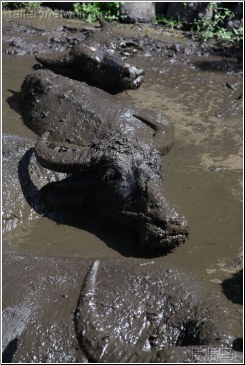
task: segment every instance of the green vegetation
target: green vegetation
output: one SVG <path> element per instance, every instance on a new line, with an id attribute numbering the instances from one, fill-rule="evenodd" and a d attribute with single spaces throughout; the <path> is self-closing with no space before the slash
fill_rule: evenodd
<path id="1" fill-rule="evenodd" d="M 208 41 L 225 44 L 237 45 L 243 39 L 243 27 L 237 28 L 227 29 L 226 25 L 227 19 L 233 19 L 234 15 L 230 9 L 225 7 L 225 2 L 210 2 L 209 5 L 212 8 L 213 14 L 212 18 L 206 17 L 195 21 L 194 25 L 191 32 L 193 38 L 202 42 L 206 42 Z M 121 2 L 78 2 L 73 4 L 75 16 L 86 20 L 90 22 L 96 21 L 98 17 L 102 17 L 108 20 L 122 20 L 126 17 L 120 13 L 120 6 Z M 44 4 L 41 2 L 3 2 L 3 9 L 18 9 L 23 8 L 28 11 L 37 9 L 40 5 Z M 181 29 L 185 23 L 180 18 L 176 20 L 166 18 L 162 16 L 155 19 L 154 24 L 159 25 L 163 25 L 172 29 L 176 28 Z"/>
<path id="2" fill-rule="evenodd" d="M 178 20 L 168 19 L 164 17 L 156 17 L 153 23 L 156 25 L 160 25 L 162 24 L 172 29 L 177 28 L 177 29 L 181 29 L 184 23 L 182 19 L 178 18 Z"/>
<path id="3" fill-rule="evenodd" d="M 86 20 L 90 22 L 96 21 L 98 17 L 102 17 L 107 20 L 122 20 L 124 17 L 120 13 L 120 6 L 121 2 L 77 2 L 73 4 L 75 16 Z M 44 3 L 40 2 L 2 2 L 3 9 L 19 9 L 34 10 Z"/>
<path id="4" fill-rule="evenodd" d="M 23 8 L 27 10 L 33 10 L 41 6 L 41 2 L 3 2 L 2 5 L 3 9 L 19 9 Z"/>
<path id="5" fill-rule="evenodd" d="M 120 2 L 93 2 L 89 3 L 83 2 L 79 2 L 81 3 L 74 3 L 73 5 L 75 14 L 78 16 L 83 18 L 90 22 L 96 21 L 98 17 L 102 17 L 107 20 L 117 20 L 121 19 L 120 10 Z"/>
<path id="6" fill-rule="evenodd" d="M 243 27 L 238 28 L 228 29 L 225 26 L 225 22 L 227 19 L 231 19 L 235 16 L 230 9 L 222 7 L 221 3 L 215 2 L 210 2 L 209 6 L 211 6 L 213 11 L 213 15 L 212 19 L 205 17 L 197 21 L 192 29 L 192 34 L 193 38 L 203 42 L 210 41 L 215 41 L 216 43 L 238 44 L 243 37 Z"/>

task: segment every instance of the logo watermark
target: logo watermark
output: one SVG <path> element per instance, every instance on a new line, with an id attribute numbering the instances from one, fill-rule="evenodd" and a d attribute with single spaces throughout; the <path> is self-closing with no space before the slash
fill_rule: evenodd
<path id="1" fill-rule="evenodd" d="M 84 19 L 86 18 L 86 14 L 82 12 L 64 11 L 47 11 L 49 10 L 44 11 L 27 9 L 19 9 L 17 10 L 4 10 L 3 12 L 4 18 L 5 16 L 6 21 L 10 21 L 20 19 L 34 19 L 40 22 L 44 20 L 49 20 L 66 18 L 73 19 Z M 103 17 L 103 14 L 100 15 Z"/>
<path id="2" fill-rule="evenodd" d="M 234 360 L 234 353 L 231 347 L 215 347 L 195 346 L 191 346 L 189 349 L 188 359 L 191 363 L 191 361 L 210 362 L 221 361 L 226 362 L 230 362 Z"/>

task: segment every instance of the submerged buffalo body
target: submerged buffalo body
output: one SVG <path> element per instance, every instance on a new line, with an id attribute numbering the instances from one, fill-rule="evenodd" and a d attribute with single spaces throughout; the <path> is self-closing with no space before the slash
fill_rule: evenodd
<path id="1" fill-rule="evenodd" d="M 13 363 L 43 363 L 44 361 L 54 363 L 150 363 L 205 363 L 209 360 L 216 363 L 234 363 L 242 363 L 242 352 L 233 352 L 231 346 L 234 339 L 234 321 L 239 322 L 237 311 L 229 307 L 224 298 L 217 298 L 212 286 L 203 283 L 181 269 L 173 268 L 163 260 L 159 261 L 125 258 L 96 260 L 91 266 L 91 260 L 50 256 L 39 256 L 11 254 L 5 254 L 2 259 L 3 283 L 2 336 L 3 362 L 10 363 L 10 355 Z"/>
<path id="2" fill-rule="evenodd" d="M 85 44 L 74 46 L 70 52 L 56 56 L 56 58 L 53 58 L 41 56 L 36 56 L 36 60 L 46 68 L 48 68 L 56 72 L 80 81 L 85 81 L 90 84 L 112 93 L 116 93 L 128 89 L 134 89 L 139 87 L 143 81 L 144 71 L 133 66 L 114 55 L 112 55 L 103 49 L 92 47 Z"/>
<path id="3" fill-rule="evenodd" d="M 236 314 L 224 305 L 218 296 L 191 276 L 182 271 L 163 263 L 134 261 L 128 259 L 124 260 L 96 260 L 92 265 L 85 279 L 75 316 L 75 326 L 78 340 L 83 351 L 91 362 L 122 363 L 171 363 L 200 362 L 207 360 L 207 348 L 217 350 L 222 347 L 229 348 L 232 360 L 235 354 L 231 350 L 232 340 L 232 324 L 236 319 Z M 222 362 L 222 354 L 217 352 L 215 362 Z M 193 352 L 193 348 L 200 351 Z"/>
<path id="4" fill-rule="evenodd" d="M 77 44 L 68 52 L 61 54 L 60 53 L 50 56 L 36 56 L 36 60 L 45 67 L 62 74 L 81 81 L 85 81 L 90 84 L 112 93 L 116 93 L 128 89 L 134 89 L 139 87 L 143 81 L 144 71 L 123 61 L 120 56 L 110 53 L 102 38 L 106 38 L 106 43 L 108 43 L 108 36 L 110 40 L 110 28 L 107 23 L 102 22 L 103 26 L 101 32 L 97 32 L 97 37 L 92 37 L 87 43 Z"/>
<path id="5" fill-rule="evenodd" d="M 68 178 L 62 181 L 48 184 L 39 192 L 42 200 L 49 209 L 56 210 L 81 209 L 88 201 L 90 206 L 93 204 L 103 216 L 116 219 L 123 223 L 132 227 L 138 234 L 140 243 L 151 249 L 169 250 L 185 241 L 188 231 L 186 220 L 175 211 L 167 202 L 163 194 L 162 179 L 162 162 L 160 151 L 164 154 L 169 151 L 173 144 L 173 131 L 171 125 L 160 112 L 140 115 L 132 108 L 115 102 L 115 97 L 95 88 L 89 87 L 85 84 L 57 75 L 48 70 L 39 70 L 27 76 L 23 84 L 21 100 L 25 122 L 37 133 L 42 135 L 35 147 L 36 158 L 45 167 L 52 170 L 72 174 Z"/>
<path id="6" fill-rule="evenodd" d="M 164 155 L 171 149 L 174 143 L 174 133 L 172 124 L 167 120 L 161 112 L 149 110 L 138 110 L 125 103 L 118 101 L 118 98 L 94 87 L 89 86 L 85 83 L 80 82 L 55 74 L 48 70 L 38 70 L 26 76 L 21 89 L 20 105 L 25 124 L 39 136 L 48 131 L 52 139 L 84 146 L 95 139 L 100 140 L 106 139 L 108 134 L 117 134 L 121 139 L 126 138 L 131 141 L 139 140 L 146 146 L 155 147 Z"/>

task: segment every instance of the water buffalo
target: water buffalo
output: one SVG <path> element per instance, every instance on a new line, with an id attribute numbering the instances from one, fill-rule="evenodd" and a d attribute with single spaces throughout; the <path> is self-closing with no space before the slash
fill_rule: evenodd
<path id="1" fill-rule="evenodd" d="M 36 60 L 46 68 L 48 68 L 56 72 L 80 81 L 85 81 L 92 85 L 96 86 L 111 93 L 116 93 L 128 89 L 134 89 L 139 87 L 143 81 L 144 71 L 133 66 L 128 63 L 123 61 L 119 55 L 111 54 L 105 45 L 108 41 L 108 36 L 110 27 L 105 22 L 101 22 L 103 25 L 102 31 L 103 36 L 97 32 L 97 37 L 91 37 L 87 43 L 79 43 L 73 46 L 69 52 L 55 54 L 51 56 L 36 56 Z M 106 37 L 107 42 L 102 39 Z"/>
<path id="2" fill-rule="evenodd" d="M 96 260 L 91 266 L 85 279 L 75 316 L 75 321 L 77 336 L 82 349 L 90 362 L 143 363 L 169 363 L 201 362 L 209 360 L 216 362 L 222 362 L 222 357 L 226 351 L 232 363 L 236 354 L 231 350 L 232 340 L 232 324 L 236 318 L 234 313 L 224 305 L 218 296 L 210 293 L 211 289 L 200 283 L 189 274 L 165 264 L 152 261 L 143 262 L 128 260 Z M 213 355 L 208 351 L 213 348 Z M 222 345 L 225 350 L 222 355 Z"/>
<path id="3" fill-rule="evenodd" d="M 121 135 L 107 135 L 104 140 L 95 140 L 83 148 L 75 148 L 55 143 L 48 139 L 48 133 L 39 139 L 35 147 L 35 152 L 38 162 L 45 167 L 56 171 L 69 173 L 73 174 L 62 181 L 49 183 L 41 189 L 40 196 L 45 205 L 50 209 L 81 209 L 85 204 L 93 205 L 98 212 L 108 218 L 118 220 L 138 233 L 140 243 L 150 250 L 159 249 L 163 251 L 167 251 L 184 242 L 188 234 L 188 230 L 185 219 L 179 215 L 167 202 L 163 194 L 161 174 L 162 164 L 157 150 L 147 147 L 138 141 L 122 140 Z"/>
<path id="4" fill-rule="evenodd" d="M 2 331 L 3 363 L 86 363 L 90 362 L 119 363 L 135 362 L 188 363 L 226 362 L 242 363 L 242 352 L 234 352 L 230 346 L 234 340 L 234 319 L 240 324 L 240 319 L 236 311 L 224 302 L 224 297 L 217 298 L 212 286 L 203 283 L 194 277 L 193 273 L 186 273 L 182 268 L 174 268 L 164 260 L 147 260 L 126 258 L 97 260 L 91 265 L 91 260 L 79 258 L 50 256 L 36 256 L 21 254 L 4 254 L 2 258 L 3 286 Z"/>
<path id="5" fill-rule="evenodd" d="M 21 88 L 20 106 L 25 124 L 37 134 L 40 136 L 48 130 L 52 139 L 59 141 L 64 141 L 82 146 L 87 145 L 88 141 L 95 139 L 103 139 L 108 132 L 117 133 L 132 140 L 138 139 L 145 145 L 155 146 L 160 152 L 163 155 L 170 151 L 174 143 L 174 131 L 173 126 L 160 111 L 155 110 L 138 110 L 129 105 L 122 102 L 113 96 L 95 87 L 90 87 L 85 83 L 80 82 L 55 74 L 49 70 L 38 70 L 26 76 Z"/>
<path id="6" fill-rule="evenodd" d="M 188 231 L 186 220 L 181 216 L 169 205 L 164 196 L 162 182 L 162 160 L 159 152 L 165 153 L 170 150 L 173 144 L 173 131 L 171 125 L 161 113 L 156 111 L 140 114 L 132 108 L 124 104 L 115 102 L 114 97 L 98 89 L 89 87 L 85 84 L 55 74 L 48 70 L 39 70 L 27 76 L 22 87 L 21 101 L 25 122 L 38 134 L 44 133 L 38 141 L 35 147 L 35 153 L 38 161 L 45 167 L 52 170 L 72 174 L 64 180 L 48 184 L 40 190 L 41 199 L 49 209 L 63 209 L 80 208 L 89 201 L 89 206 L 94 205 L 103 216 L 117 220 L 133 228 L 138 235 L 140 243 L 150 249 L 167 251 L 185 241 Z"/>

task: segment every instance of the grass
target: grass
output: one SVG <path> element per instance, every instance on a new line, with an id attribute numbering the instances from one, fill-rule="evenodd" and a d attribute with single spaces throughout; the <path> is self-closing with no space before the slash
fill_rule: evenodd
<path id="1" fill-rule="evenodd" d="M 238 45 L 243 38 L 243 27 L 238 28 L 228 29 L 225 24 L 228 19 L 233 19 L 234 15 L 229 8 L 224 7 L 225 2 L 208 2 L 209 6 L 212 8 L 213 14 L 212 18 L 205 17 L 195 21 L 194 25 L 191 32 L 193 38 L 201 42 L 215 42 L 224 45 L 228 44 L 233 45 Z M 78 2 L 73 4 L 74 11 L 75 15 L 90 22 L 96 21 L 98 17 L 102 17 L 107 20 L 118 20 L 116 21 L 124 20 L 124 16 L 120 13 L 120 6 L 121 2 Z M 43 3 L 39 2 L 3 2 L 3 9 L 18 9 L 23 8 L 27 10 L 35 10 Z M 176 28 L 181 29 L 184 23 L 182 19 L 174 20 L 163 17 L 157 17 L 153 23 L 157 25 L 163 25 L 172 29 Z"/>
<path id="2" fill-rule="evenodd" d="M 205 17 L 201 19 L 196 21 L 192 30 L 192 34 L 193 38 L 202 42 L 206 42 L 208 41 L 215 42 L 221 44 L 228 44 L 237 45 L 243 38 L 243 27 L 238 28 L 228 29 L 226 28 L 225 24 L 228 19 L 233 19 L 234 15 L 231 10 L 220 5 L 221 3 L 214 2 L 210 2 L 208 6 L 211 6 L 213 11 L 213 15 L 212 19 Z"/>
<path id="3" fill-rule="evenodd" d="M 75 14 L 78 16 L 83 18 L 90 22 L 96 21 L 98 17 L 102 17 L 107 20 L 119 20 L 121 19 L 120 8 L 120 2 L 93 2 L 89 3 L 83 2 L 84 3 L 79 2 L 81 3 L 74 3 L 73 5 Z"/>
<path id="4" fill-rule="evenodd" d="M 181 29 L 184 23 L 182 19 L 178 18 L 178 20 L 169 19 L 164 17 L 156 17 L 153 23 L 153 24 L 158 25 L 164 25 L 172 29 L 177 28 L 177 29 Z"/>
<path id="5" fill-rule="evenodd" d="M 27 10 L 33 10 L 37 8 L 39 8 L 42 3 L 40 2 L 3 2 L 2 4 L 2 8 L 5 9 L 19 9 L 23 8 Z"/>

